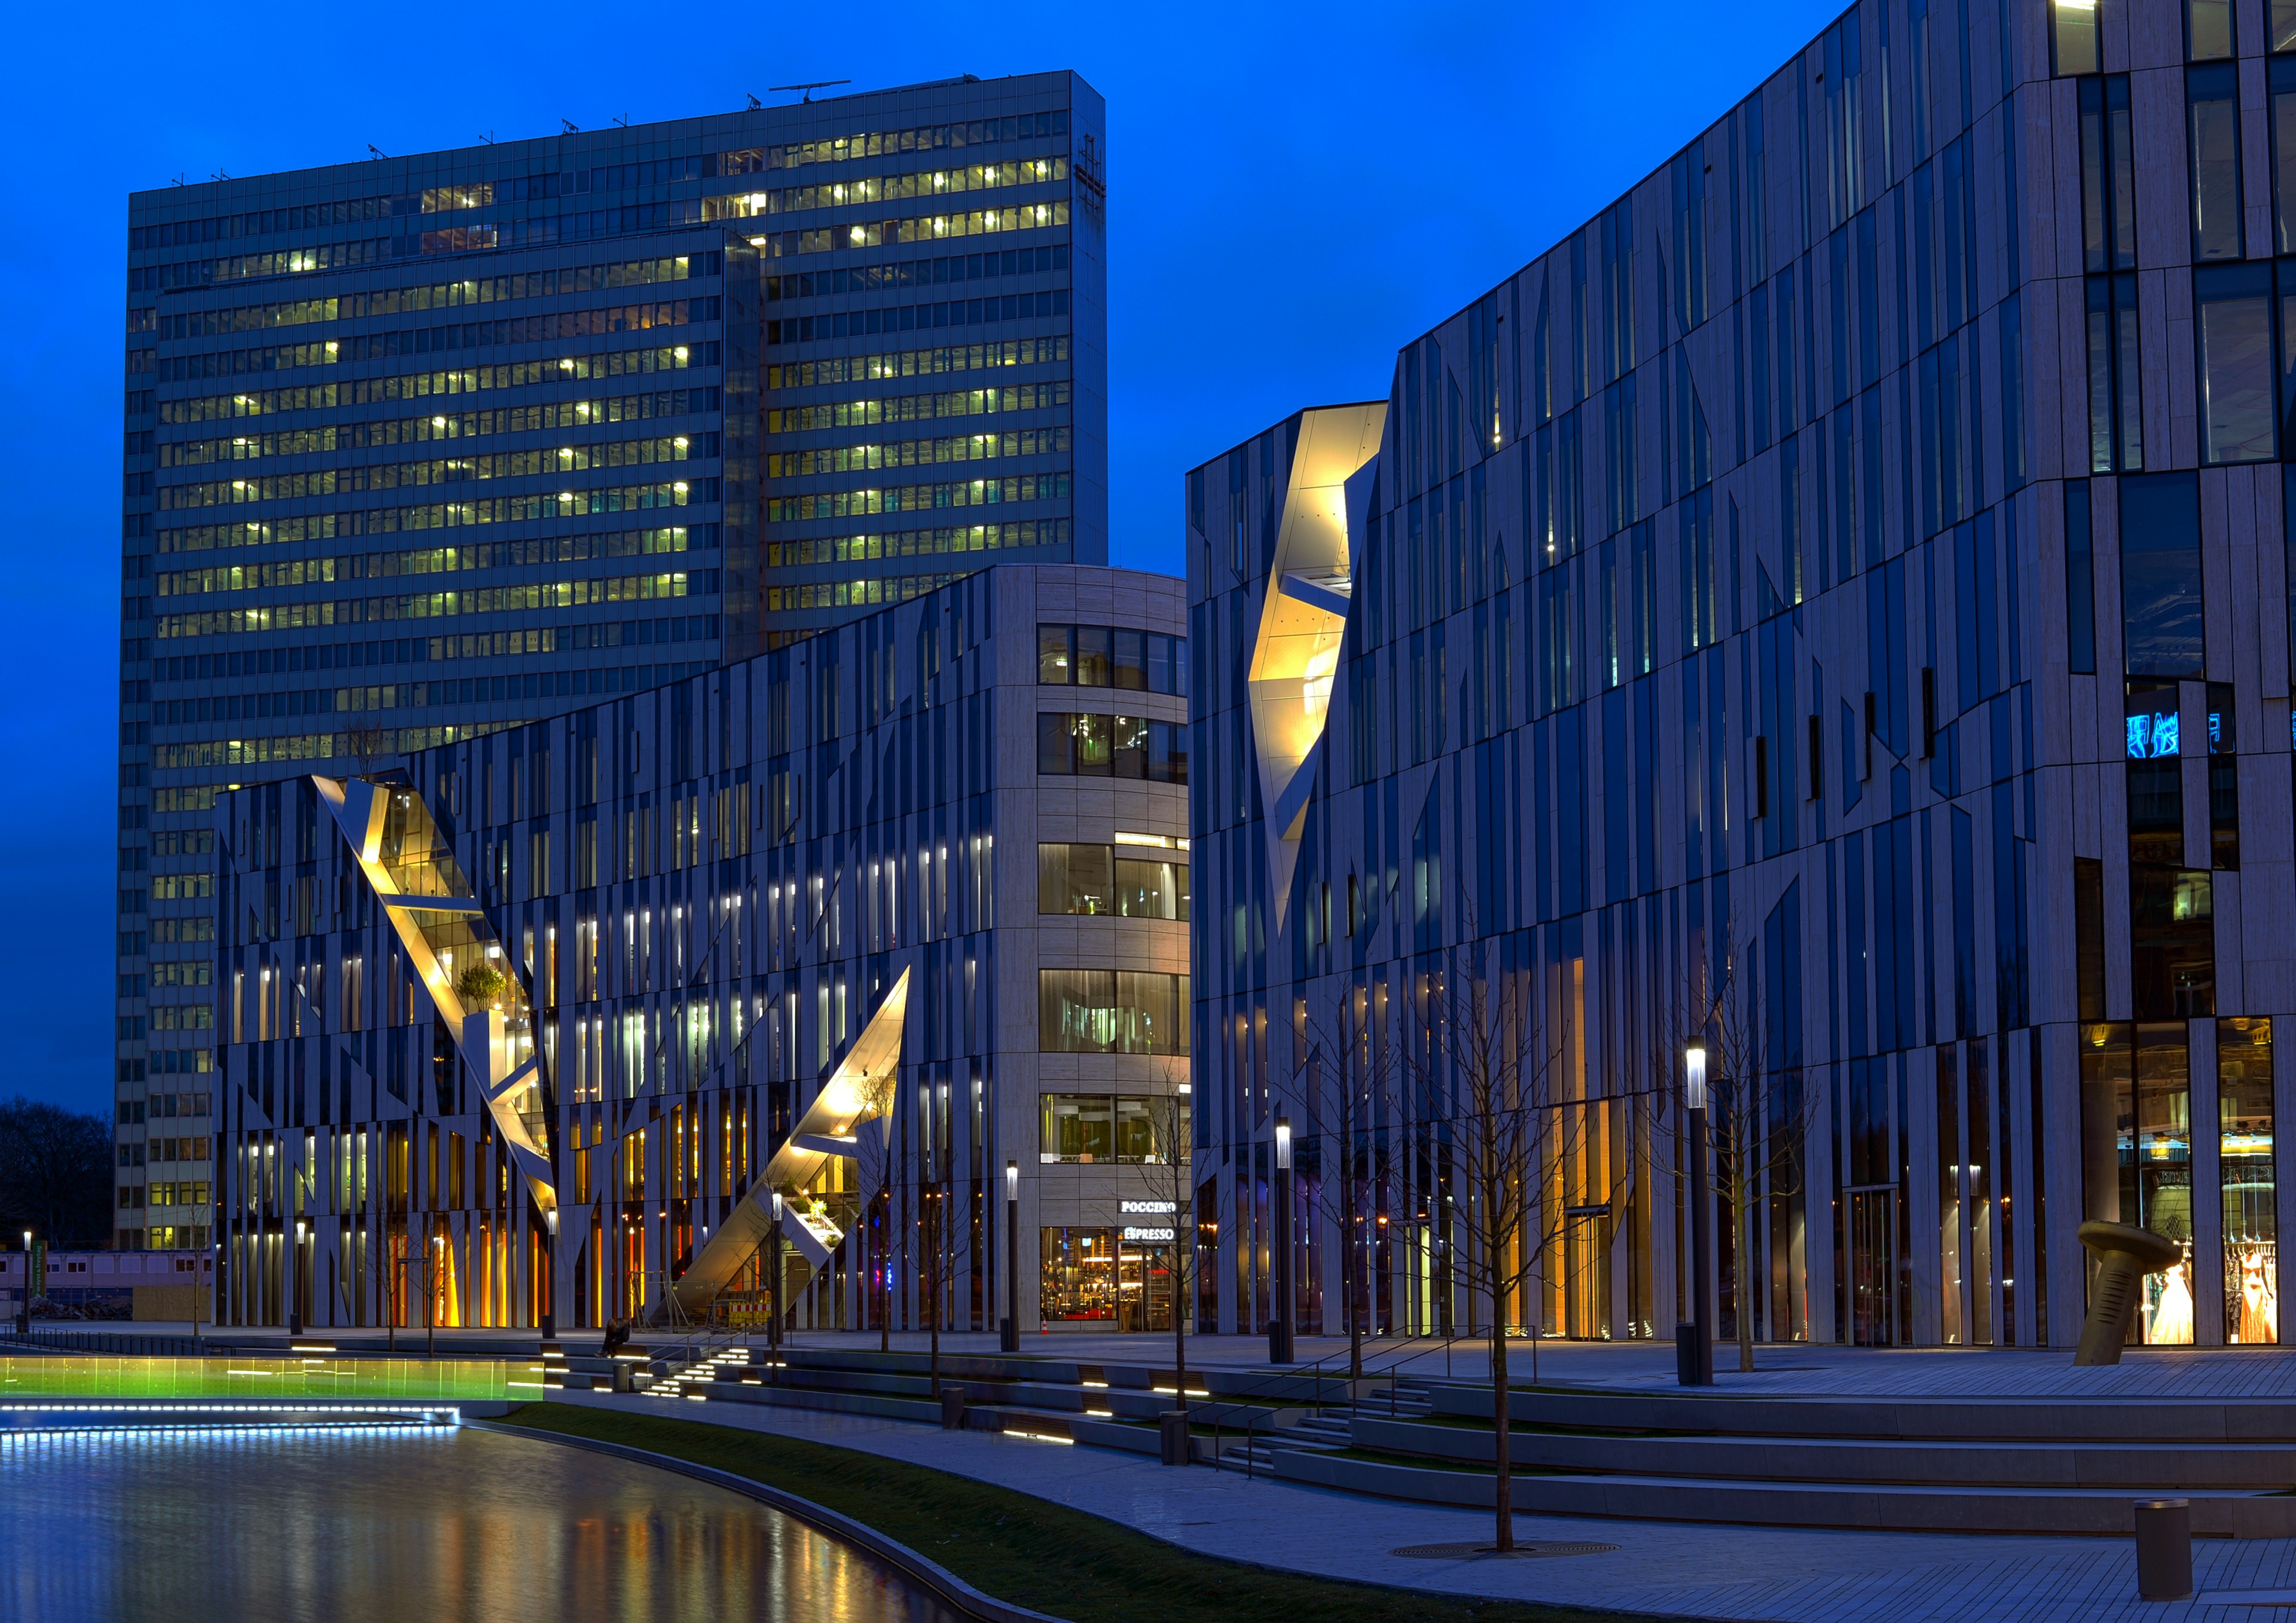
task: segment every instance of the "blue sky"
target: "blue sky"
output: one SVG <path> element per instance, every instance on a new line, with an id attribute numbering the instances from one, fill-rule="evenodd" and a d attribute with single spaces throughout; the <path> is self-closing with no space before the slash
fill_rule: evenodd
<path id="1" fill-rule="evenodd" d="M 0 1098 L 15 1093 L 110 1111 L 119 402 L 125 194 L 173 177 L 262 172 L 501 138 L 734 109 L 774 84 L 850 77 L 863 89 L 946 76 L 1076 68 L 1109 100 L 1112 562 L 1178 570 L 1182 471 L 1303 405 L 1383 395 L 1394 350 L 1581 222 L 1711 121 L 1827 22 L 1837 3 L 1324 6 L 1157 5 L 1150 8 L 822 6 L 748 16 L 711 7 L 666 13 L 570 0 L 545 8 L 469 7 L 48 7 L 20 16 L 0 105 L 9 162 L 0 210 L 0 307 L 14 315 L 0 359 L 0 442 L 5 445 L 4 621 L 0 873 L 12 918 L 0 939 Z M 422 33 L 448 18 L 471 19 L 455 40 Z"/>

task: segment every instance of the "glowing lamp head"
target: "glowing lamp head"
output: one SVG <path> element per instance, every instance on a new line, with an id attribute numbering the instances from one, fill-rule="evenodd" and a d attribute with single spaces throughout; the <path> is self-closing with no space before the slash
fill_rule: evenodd
<path id="1" fill-rule="evenodd" d="M 1005 1189 L 1008 1201 L 1017 1201 L 1020 1178 L 1017 1160 L 1008 1160 L 1005 1171 Z"/>
<path id="2" fill-rule="evenodd" d="M 559 1212 L 554 1209 L 544 1214 L 545 1225 L 550 1236 L 554 1239 L 557 1235 L 559 1225 Z"/>
<path id="3" fill-rule="evenodd" d="M 1292 1150 L 1291 1125 L 1286 1116 L 1278 1115 L 1274 1127 L 1275 1162 L 1278 1170 L 1288 1171 L 1292 1168 Z"/>
<path id="4" fill-rule="evenodd" d="M 775 1191 L 771 1197 L 771 1209 L 774 1220 L 776 1224 L 781 1223 L 783 1213 L 783 1197 L 780 1192 Z"/>
<path id="5" fill-rule="evenodd" d="M 1707 1050 L 1702 1043 L 1693 1043 L 1685 1049 L 1685 1068 L 1686 1106 L 1693 1110 L 1704 1110 L 1708 1104 Z"/>

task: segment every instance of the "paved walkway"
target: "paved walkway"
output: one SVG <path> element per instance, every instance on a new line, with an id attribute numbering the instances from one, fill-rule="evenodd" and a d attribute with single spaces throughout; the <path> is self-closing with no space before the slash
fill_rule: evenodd
<path id="1" fill-rule="evenodd" d="M 2133 1349 L 2113 1368 L 2076 1370 L 2070 1349 L 1867 1348 L 1782 1344 L 1757 1346 L 1755 1373 L 1739 1373 L 1734 1343 L 1717 1348 L 1718 1389 L 1767 1395 L 2068 1398 L 2296 1398 L 2296 1348 Z M 1639 1389 L 1675 1388 L 1674 1350 L 1670 1342 L 1510 1342 L 1510 1378 Z M 1488 1368 L 1485 1341 L 1366 1340 L 1364 1361 L 1368 1373 L 1481 1380 Z M 1170 1335 L 1064 1332 L 1024 1337 L 1021 1356 L 1070 1362 L 1170 1365 Z M 1192 1368 L 1267 1369 L 1266 1338 L 1259 1336 L 1190 1336 L 1186 1352 Z M 440 1356 L 496 1356 L 511 1342 L 532 1347 L 532 1332 L 441 1329 L 435 1339 Z M 794 1347 L 875 1351 L 880 1340 L 874 1332 L 802 1331 L 791 1338 Z M 1296 1348 L 1300 1362 L 1344 1372 L 1349 1343 L 1341 1337 L 1300 1337 Z M 996 1335 L 965 1332 L 941 1337 L 946 1353 L 994 1355 Z M 192 1333 L 189 1324 L 106 1324 L 78 1326 L 119 1335 Z M 318 1332 L 338 1346 L 381 1348 L 384 1337 L 374 1331 Z M 595 1351 L 599 1332 L 578 1330 L 562 1337 L 571 1352 Z M 922 1333 L 901 1332 L 891 1337 L 894 1350 L 922 1354 L 928 1343 Z M 227 1338 L 285 1340 L 283 1332 L 226 1328 Z M 425 1340 L 421 1331 L 400 1332 L 399 1351 L 421 1351 Z M 678 1339 L 656 1331 L 639 1339 L 660 1348 Z"/>
<path id="2" fill-rule="evenodd" d="M 1396 1557 L 1398 1546 L 1488 1538 L 1488 1513 L 1376 1500 L 1202 1467 L 1173 1469 L 1121 1452 L 852 1416 L 729 1404 L 671 1406 L 653 1398 L 568 1392 L 553 1400 L 631 1409 L 829 1443 L 953 1472 L 1091 1512 L 1200 1552 L 1325 1576 L 1485 1596 L 1689 1618 L 1787 1623 L 2296 1623 L 2296 1540 L 2196 1541 L 2196 1601 L 2152 1604 L 2136 1601 L 2133 1543 L 2120 1540 L 1837 1532 L 1518 1516 L 1519 1539 L 1613 1543 L 1616 1551 L 1567 1558 L 1449 1561 Z M 2227 1594 L 2275 1590 L 2284 1604 L 2253 1604 Z"/>
<path id="3" fill-rule="evenodd" d="M 1717 1348 L 1718 1389 L 1760 1395 L 2120 1399 L 2145 1398 L 2296 1399 L 2296 1348 L 2130 1349 L 2117 1367 L 2076 1369 L 2070 1349 L 1869 1348 L 1787 1344 L 1757 1346 L 1755 1373 L 1740 1373 L 1734 1343 Z M 1672 1344 L 1552 1341 L 1509 1344 L 1510 1378 L 1629 1389 L 1677 1389 Z M 1367 1340 L 1364 1356 L 1366 1373 L 1474 1381 L 1487 1379 L 1488 1354 L 1484 1340 L 1432 1343 L 1423 1340 Z M 1021 1354 L 1059 1360 L 1170 1365 L 1172 1345 L 1169 1336 L 1065 1334 L 1026 1338 Z M 1187 1356 L 1192 1368 L 1268 1368 L 1265 1337 L 1190 1337 Z M 1298 1359 L 1339 1373 L 1348 1366 L 1345 1339 L 1319 1337 L 1297 1341 Z M 875 1333 L 806 1332 L 795 1339 L 797 1346 L 875 1351 Z M 963 1334 L 942 1338 L 945 1353 L 994 1354 L 994 1336 Z M 891 1338 L 896 1351 L 922 1353 L 925 1337 L 904 1333 Z"/>

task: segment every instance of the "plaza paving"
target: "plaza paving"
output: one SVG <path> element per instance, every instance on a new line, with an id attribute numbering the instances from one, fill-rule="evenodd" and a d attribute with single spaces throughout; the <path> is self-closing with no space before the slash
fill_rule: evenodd
<path id="1" fill-rule="evenodd" d="M 965 1475 L 1094 1512 L 1206 1553 L 1368 1582 L 1677 1617 L 1818 1623 L 1936 1619 L 2068 1623 L 2147 1619 L 2296 1622 L 2296 1540 L 2195 1541 L 2196 1599 L 2167 1604 L 2136 1600 L 2133 1543 L 2119 1539 L 1865 1533 L 1519 1516 L 1519 1539 L 1611 1543 L 1611 1553 L 1538 1559 L 1424 1560 L 1390 1554 L 1400 1546 L 1488 1538 L 1489 1514 L 1367 1498 L 1201 1467 L 1177 1471 L 1119 1452 L 852 1416 L 738 1405 L 668 1406 L 656 1399 L 569 1392 L 566 1401 L 636 1408 L 835 1444 Z M 2074 1370 L 2069 1351 L 1892 1351 L 1761 1348 L 1753 1376 L 1721 1370 L 1719 1389 L 1750 1394 L 1965 1398 L 2296 1398 L 2296 1351 L 2133 1352 L 2113 1370 Z M 1616 1388 L 1672 1388 L 1671 1348 L 1547 1344 L 1538 1353 L 1541 1380 Z M 1024 1351 L 1070 1359 L 1142 1364 L 1169 1359 L 1160 1337 L 1032 1337 Z M 1207 1337 L 1190 1340 L 1191 1365 L 1264 1367 L 1264 1341 Z M 1366 1367 L 1440 1378 L 1443 1348 L 1368 1348 Z M 1480 1343 L 1450 1348 L 1452 1376 L 1472 1379 L 1487 1356 Z M 875 1348 L 876 1337 L 805 1334 L 799 1344 Z M 1345 1354 L 1345 1343 L 1313 1340 L 1299 1348 L 1303 1360 Z M 993 1351 L 994 1338 L 950 1336 L 945 1351 Z M 1516 1380 L 1530 1378 L 1529 1350 L 1517 1348 L 1509 1363 Z M 897 1337 L 897 1350 L 922 1350 L 922 1337 Z"/>

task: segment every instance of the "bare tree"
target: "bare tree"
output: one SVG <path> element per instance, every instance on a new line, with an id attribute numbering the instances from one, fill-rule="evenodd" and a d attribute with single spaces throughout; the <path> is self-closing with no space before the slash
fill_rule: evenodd
<path id="1" fill-rule="evenodd" d="M 1313 1203 L 1339 1231 L 1343 1312 L 1349 1339 L 1349 1380 L 1363 1379 L 1363 1348 L 1368 1323 L 1374 1316 L 1382 1194 L 1389 1189 L 1395 1169 L 1383 1138 L 1396 1117 L 1398 1060 L 1371 1000 L 1386 993 L 1349 985 L 1334 1000 L 1334 1019 L 1322 1022 L 1311 1010 L 1296 1038 L 1302 1045 L 1300 1096 L 1321 1098 L 1318 1119 L 1327 1121 Z"/>
<path id="2" fill-rule="evenodd" d="M 1513 1548 L 1506 1338 L 1510 1305 L 1539 1270 L 1548 1244 L 1564 1227 L 1541 1217 L 1549 1184 L 1569 1170 L 1563 1163 L 1587 1140 L 1587 1102 L 1575 1097 L 1526 975 L 1490 972 L 1485 958 L 1493 944 L 1474 939 L 1471 927 L 1467 944 L 1446 950 L 1414 986 L 1403 1067 L 1429 1126 L 1439 1132 L 1452 1152 L 1467 1243 L 1451 1247 L 1455 1268 L 1472 1303 L 1479 1298 L 1489 1307 L 1489 1381 L 1493 1415 L 1496 1549 Z"/>
<path id="3" fill-rule="evenodd" d="M 1695 970 L 1676 1012 L 1655 1021 L 1654 1077 L 1679 1077 L 1687 1046 L 1702 1043 L 1707 1051 L 1708 1115 L 1705 1152 L 1711 1157 L 1716 1200 L 1730 1215 L 1733 1270 L 1737 1287 L 1734 1327 L 1742 1373 L 1754 1371 L 1755 1231 L 1764 1199 L 1791 1196 L 1805 1189 L 1808 1138 L 1818 1118 L 1820 1100 L 1805 1084 L 1799 1067 L 1784 1065 L 1755 1003 L 1757 990 L 1735 954 L 1727 954 L 1710 996 Z M 1659 1176 L 1688 1183 L 1685 1155 L 1702 1148 L 1690 1142 L 1687 1104 L 1669 1088 L 1659 1090 L 1647 1148 L 1649 1164 Z"/>
<path id="4" fill-rule="evenodd" d="M 1580 1067 L 1569 1062 L 1568 1031 L 1552 1019 L 1533 973 L 1492 963 L 1497 943 L 1481 939 L 1469 918 L 1464 944 L 1447 950 L 1413 983 L 1406 1012 L 1400 1066 L 1413 1112 L 1434 1140 L 1438 1209 L 1448 1206 L 1463 1237 L 1450 1245 L 1450 1272 L 1466 1297 L 1471 1324 L 1479 1307 L 1488 1307 L 1497 1549 L 1513 1547 L 1507 1331 L 1543 1325 L 1544 1310 L 1522 1303 L 1531 1285 L 1554 1276 L 1548 1259 L 1581 1225 L 1612 1212 L 1632 1185 L 1631 1161 L 1614 1139 L 1635 1095 L 1620 1077 L 1595 1088 Z"/>
<path id="5" fill-rule="evenodd" d="M 1168 1274 L 1175 1348 L 1175 1409 L 1187 1410 L 1186 1341 L 1188 1319 L 1193 1309 L 1201 1275 L 1194 1234 L 1193 1162 L 1190 1155 L 1188 1102 L 1178 1094 L 1165 1094 L 1149 1100 L 1150 1129 L 1155 1141 L 1152 1155 L 1140 1165 L 1140 1176 L 1154 1204 L 1168 1208 L 1172 1231 Z M 1124 1226 L 1119 1206 L 1118 1229 Z"/>
<path id="6" fill-rule="evenodd" d="M 361 777 L 372 777 L 386 762 L 399 755 L 394 729 L 371 725 L 357 725 L 346 728 L 340 736 L 341 750 L 357 758 Z"/>
<path id="7" fill-rule="evenodd" d="M 946 1250 L 948 1236 L 947 1202 L 949 1192 L 945 1182 L 931 1177 L 921 1168 L 914 1219 L 920 1256 L 916 1276 L 920 1308 L 925 1317 L 929 1338 L 929 1391 L 936 1401 L 940 1397 L 939 1337 L 942 1296 L 947 1277 Z"/>

